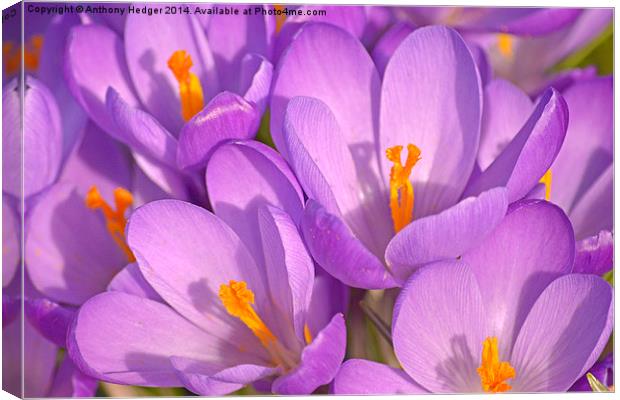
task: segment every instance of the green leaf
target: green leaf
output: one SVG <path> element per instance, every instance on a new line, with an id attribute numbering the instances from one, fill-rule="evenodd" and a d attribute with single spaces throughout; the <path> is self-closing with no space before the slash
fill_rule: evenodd
<path id="1" fill-rule="evenodd" d="M 266 110 L 261 120 L 259 130 L 255 140 L 257 140 L 275 149 L 275 145 L 272 139 L 269 128 L 270 126 L 270 110 Z"/>
<path id="2" fill-rule="evenodd" d="M 607 387 L 602 383 L 591 373 L 587 373 L 586 377 L 590 386 L 591 387 L 593 392 L 610 392 L 609 388 Z"/>
<path id="3" fill-rule="evenodd" d="M 599 75 L 607 75 L 613 73 L 613 24 L 609 24 L 607 28 L 596 38 L 586 46 L 565 58 L 553 67 L 552 71 L 557 72 L 570 69 L 579 68 L 583 68 L 592 65 L 596 66 Z"/>
<path id="4" fill-rule="evenodd" d="M 614 285 L 614 278 L 613 269 L 603 275 L 603 279 L 609 283 L 613 288 Z"/>

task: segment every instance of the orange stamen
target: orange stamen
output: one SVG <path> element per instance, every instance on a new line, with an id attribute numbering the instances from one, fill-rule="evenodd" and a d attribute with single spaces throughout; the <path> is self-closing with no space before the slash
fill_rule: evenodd
<path id="1" fill-rule="evenodd" d="M 184 50 L 177 50 L 171 56 L 168 61 L 168 66 L 174 75 L 179 85 L 179 90 L 181 102 L 181 108 L 183 119 L 187 122 L 204 107 L 204 99 L 202 87 L 198 78 L 195 74 L 190 72 L 193 63 L 189 54 Z"/>
<path id="2" fill-rule="evenodd" d="M 513 48 L 513 40 L 511 35 L 506 33 L 500 33 L 497 35 L 498 43 L 498 48 L 501 54 L 507 59 L 512 59 L 514 55 Z"/>
<path id="3" fill-rule="evenodd" d="M 504 381 L 515 377 L 516 374 L 514 369 L 509 362 L 505 361 L 500 362 L 499 358 L 498 341 L 496 337 L 487 337 L 483 343 L 482 358 L 481 364 L 477 371 L 481 380 L 482 389 L 486 392 L 490 392 L 495 393 L 509 391 L 512 387 Z"/>
<path id="4" fill-rule="evenodd" d="M 393 164 L 390 173 L 390 205 L 393 224 L 395 232 L 398 232 L 413 220 L 414 195 L 413 187 L 409 179 L 412 169 L 420 159 L 420 149 L 412 144 L 407 145 L 408 154 L 404 167 L 401 162 L 401 154 L 403 146 L 394 146 L 386 150 L 386 156 Z"/>
<path id="5" fill-rule="evenodd" d="M 539 182 L 544 184 L 545 186 L 545 200 L 549 201 L 550 199 L 551 193 L 552 173 L 550 168 L 543 176 L 539 181 Z"/>
<path id="6" fill-rule="evenodd" d="M 284 23 L 286 18 L 285 14 L 276 15 L 276 33 L 279 33 Z M 285 5 L 273 5 L 274 9 L 281 12 L 285 9 Z"/>

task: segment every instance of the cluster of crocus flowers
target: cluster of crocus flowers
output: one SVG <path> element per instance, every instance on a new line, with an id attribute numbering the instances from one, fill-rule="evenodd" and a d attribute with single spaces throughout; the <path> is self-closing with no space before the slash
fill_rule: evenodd
<path id="1" fill-rule="evenodd" d="M 3 44 L 3 140 L 5 149 L 24 149 L 3 154 L 3 332 L 16 349 L 23 323 L 24 396 L 93 396 L 98 387 L 107 395 L 134 396 L 135 387 L 180 388 L 177 394 L 222 395 L 238 392 L 282 394 L 385 394 L 543 392 L 589 389 L 592 376 L 604 387 L 612 387 L 613 288 L 603 276 L 613 268 L 613 77 L 596 75 L 592 67 L 553 74 L 548 68 L 601 33 L 610 19 L 610 10 L 256 5 L 264 12 L 243 13 L 245 6 L 233 5 L 242 15 L 60 15 L 42 20 L 41 27 L 25 34 L 22 48 L 13 32 Z M 18 394 L 19 374 L 9 369 L 4 378 Z M 5 364 L 19 363 L 20 354 L 12 349 Z M 283 17 L 283 8 L 296 7 L 297 15 Z M 24 67 L 24 89 L 14 74 Z"/>

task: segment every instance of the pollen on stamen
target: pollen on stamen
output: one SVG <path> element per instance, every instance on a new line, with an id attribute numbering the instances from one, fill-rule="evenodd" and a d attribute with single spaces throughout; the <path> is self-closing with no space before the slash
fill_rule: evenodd
<path id="1" fill-rule="evenodd" d="M 204 107 L 204 97 L 202 87 L 198 78 L 194 73 L 190 72 L 193 62 L 190 55 L 184 50 L 177 50 L 171 56 L 168 61 L 168 66 L 175 77 L 179 85 L 179 91 L 181 103 L 181 109 L 183 120 L 188 121 Z"/>
<path id="2" fill-rule="evenodd" d="M 496 337 L 487 337 L 483 343 L 481 364 L 477 371 L 480 377 L 482 389 L 486 392 L 490 392 L 495 393 L 509 391 L 513 387 L 504 381 L 516 377 L 516 372 L 509 362 L 505 361 L 500 361 L 498 346 L 498 341 Z"/>
<path id="3" fill-rule="evenodd" d="M 550 199 L 551 194 L 552 174 L 551 169 L 549 169 L 543 176 L 539 181 L 540 183 L 544 184 L 545 188 L 545 200 L 549 201 Z"/>
<path id="4" fill-rule="evenodd" d="M 117 245 L 126 255 L 129 262 L 136 262 L 135 257 L 126 242 L 125 231 L 127 221 L 125 215 L 126 211 L 133 203 L 133 198 L 130 192 L 123 188 L 116 188 L 114 192 L 115 210 L 110 206 L 101 195 L 97 187 L 93 186 L 87 193 L 85 199 L 85 203 L 88 208 L 95 210 L 97 209 L 101 211 L 106 221 L 106 227 L 110 235 Z"/>
<path id="5" fill-rule="evenodd" d="M 391 147 L 386 150 L 386 158 L 393 163 L 390 172 L 390 206 L 393 224 L 395 232 L 398 232 L 413 220 L 414 196 L 413 187 L 409 179 L 411 173 L 413 168 L 420 159 L 421 152 L 419 148 L 412 144 L 407 145 L 408 154 L 404 166 L 401 161 L 401 154 L 403 147 L 399 145 Z"/>
<path id="6" fill-rule="evenodd" d="M 500 53 L 504 57 L 508 59 L 512 59 L 514 55 L 513 50 L 513 40 L 511 35 L 506 33 L 499 33 L 497 36 L 498 44 L 498 48 Z"/>

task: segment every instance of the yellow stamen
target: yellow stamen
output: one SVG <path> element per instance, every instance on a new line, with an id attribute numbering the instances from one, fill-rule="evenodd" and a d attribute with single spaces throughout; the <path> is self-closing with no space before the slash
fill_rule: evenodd
<path id="1" fill-rule="evenodd" d="M 88 192 L 85 199 L 86 206 L 91 209 L 100 209 L 106 221 L 106 226 L 108 231 L 115 242 L 125 253 L 129 262 L 135 262 L 136 260 L 133 254 L 127 244 L 125 238 L 125 231 L 126 223 L 125 212 L 133 204 L 133 199 L 130 192 L 123 188 L 119 187 L 114 190 L 114 197 L 116 209 L 113 209 L 103 198 L 95 185 Z"/>
<path id="2" fill-rule="evenodd" d="M 283 347 L 271 331 L 256 312 L 252 306 L 255 300 L 254 294 L 252 290 L 248 289 L 245 281 L 240 281 L 230 280 L 228 285 L 224 284 L 220 285 L 219 297 L 226 310 L 231 316 L 239 318 L 252 332 L 259 340 L 272 357 L 272 361 L 277 365 L 283 366 L 287 371 L 296 365 L 295 357 L 288 350 Z"/>
<path id="3" fill-rule="evenodd" d="M 513 40 L 511 35 L 506 33 L 500 33 L 497 35 L 498 43 L 498 48 L 501 54 L 507 59 L 512 59 L 514 54 L 513 51 Z"/>
<path id="4" fill-rule="evenodd" d="M 496 337 L 487 337 L 483 343 L 482 358 L 481 364 L 477 371 L 481 380 L 482 389 L 486 392 L 491 392 L 495 393 L 509 391 L 512 387 L 508 384 L 503 381 L 516 377 L 515 369 L 506 361 L 499 361 L 498 341 Z"/>
<path id="5" fill-rule="evenodd" d="M 414 194 L 413 187 L 409 179 L 412 169 L 420 159 L 420 149 L 412 144 L 407 145 L 408 154 L 404 167 L 401 162 L 401 154 L 403 147 L 399 145 L 386 149 L 386 156 L 393 164 L 390 173 L 390 205 L 393 223 L 395 232 L 398 232 L 413 220 Z"/>
<path id="6" fill-rule="evenodd" d="M 310 344 L 311 343 L 313 338 L 310 330 L 307 324 L 305 324 L 304 327 L 304 338 L 306 342 L 306 344 Z"/>
<path id="7" fill-rule="evenodd" d="M 276 33 L 280 32 L 284 23 L 286 18 L 285 14 L 276 15 Z M 281 12 L 285 9 L 285 5 L 275 5 L 273 6 L 276 11 L 281 11 Z"/>
<path id="8" fill-rule="evenodd" d="M 178 81 L 181 104 L 182 115 L 184 120 L 188 121 L 204 107 L 204 102 L 203 91 L 199 79 L 195 74 L 190 72 L 193 63 L 189 54 L 184 50 L 177 50 L 171 56 L 168 61 L 168 66 Z"/>
<path id="9" fill-rule="evenodd" d="M 12 75 L 17 73 L 20 69 L 21 53 L 19 48 L 17 48 L 13 42 L 4 42 L 3 45 L 3 53 L 5 73 L 8 75 Z"/>
<path id="10" fill-rule="evenodd" d="M 550 168 L 543 176 L 539 181 L 539 182 L 544 184 L 545 186 L 545 200 L 549 201 L 550 199 L 551 192 L 552 174 L 551 169 Z"/>

